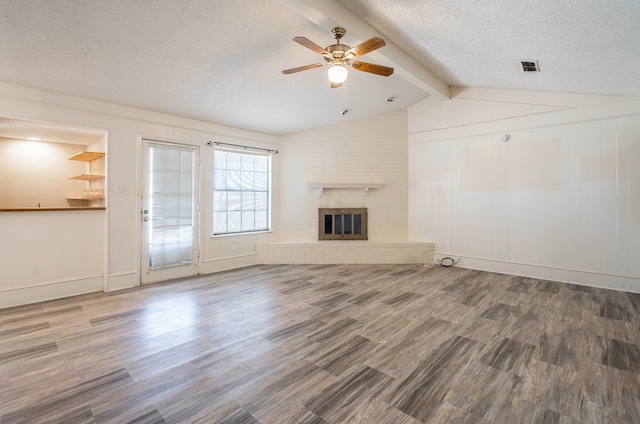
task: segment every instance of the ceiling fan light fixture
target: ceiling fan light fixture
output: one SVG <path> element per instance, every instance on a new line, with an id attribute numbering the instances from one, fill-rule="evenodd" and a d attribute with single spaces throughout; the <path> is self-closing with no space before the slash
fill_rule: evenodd
<path id="1" fill-rule="evenodd" d="M 340 65 L 334 65 L 329 68 L 328 72 L 328 76 L 329 80 L 333 83 L 343 83 L 347 78 L 348 74 L 348 70 L 344 67 Z"/>

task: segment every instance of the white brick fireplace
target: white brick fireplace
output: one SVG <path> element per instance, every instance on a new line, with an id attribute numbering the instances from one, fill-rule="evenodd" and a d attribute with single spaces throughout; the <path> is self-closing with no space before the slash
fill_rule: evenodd
<path id="1" fill-rule="evenodd" d="M 316 219 L 304 219 L 311 225 L 306 234 L 317 234 L 317 240 L 295 240 L 266 243 L 257 245 L 257 262 L 263 264 L 381 264 L 432 263 L 434 247 L 432 243 L 403 240 L 404 233 L 398 234 L 398 239 L 368 239 L 369 215 L 369 208 L 351 206 L 364 202 L 362 196 L 368 197 L 368 191 L 362 192 L 360 186 L 371 185 L 361 183 L 336 185 L 312 183 L 307 185 L 311 188 L 319 187 L 355 191 L 346 196 L 320 189 L 320 197 L 328 197 L 320 205 L 332 204 L 332 208 L 321 207 L 314 211 L 303 208 L 297 209 L 306 214 L 314 214 Z M 373 224 L 381 222 L 379 214 L 384 214 L 385 208 L 373 205 L 372 217 Z M 333 240 L 323 240 L 327 232 L 335 232 L 337 226 L 341 227 L 342 237 L 332 234 Z M 357 233 L 361 233 L 364 225 L 364 240 L 355 240 Z M 345 223 L 348 216 L 352 223 L 347 229 Z M 325 224 L 332 226 L 331 230 L 326 229 Z M 376 184 L 377 188 L 382 188 L 384 184 Z M 377 233 L 374 227 L 372 233 Z"/>
<path id="2" fill-rule="evenodd" d="M 433 256 L 433 243 L 406 241 L 320 241 L 298 242 L 277 242 L 257 245 L 258 263 L 267 264 L 393 264 L 416 263 L 431 263 Z"/>
<path id="3" fill-rule="evenodd" d="M 420 263 L 432 261 L 433 243 L 408 241 L 408 139 L 406 111 L 399 111 L 361 120 L 346 122 L 340 125 L 283 136 L 275 163 L 279 171 L 274 186 L 274 238 L 272 242 L 257 245 L 257 262 L 270 264 L 287 263 L 327 264 L 332 263 Z M 319 224 L 317 211 L 321 208 L 367 208 L 368 240 L 318 241 Z"/>

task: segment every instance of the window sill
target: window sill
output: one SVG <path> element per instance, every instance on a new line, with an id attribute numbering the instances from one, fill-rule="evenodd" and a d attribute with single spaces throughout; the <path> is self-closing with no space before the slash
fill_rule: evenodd
<path id="1" fill-rule="evenodd" d="M 237 233 L 219 234 L 210 236 L 211 239 L 225 238 L 229 237 L 242 236 L 254 235 L 265 234 L 269 234 L 273 233 L 273 230 L 265 230 L 265 231 L 243 232 Z"/>

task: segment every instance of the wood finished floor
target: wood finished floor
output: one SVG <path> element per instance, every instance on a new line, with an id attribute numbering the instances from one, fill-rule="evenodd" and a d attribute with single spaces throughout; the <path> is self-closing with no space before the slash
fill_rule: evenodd
<path id="1" fill-rule="evenodd" d="M 640 295 L 454 268 L 423 268 L 416 265 L 282 265 L 260 266 L 108 294 L 100 293 L 0 311 L 0 423 L 391 423 L 395 424 L 436 423 L 640 423 Z"/>

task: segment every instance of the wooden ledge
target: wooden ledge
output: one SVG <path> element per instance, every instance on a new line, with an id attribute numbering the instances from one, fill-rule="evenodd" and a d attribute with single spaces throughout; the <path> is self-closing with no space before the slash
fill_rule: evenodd
<path id="1" fill-rule="evenodd" d="M 382 188 L 384 185 L 381 183 L 323 183 L 309 182 L 307 184 L 309 188 L 315 189 L 319 189 L 320 196 L 323 196 L 325 189 L 362 189 L 365 197 L 368 196 L 369 189 L 375 189 Z"/>
<path id="2" fill-rule="evenodd" d="M 35 207 L 30 208 L 0 208 L 0 212 L 38 212 L 61 211 L 66 211 L 89 210 L 106 210 L 106 207 L 59 207 L 55 208 L 39 207 L 41 208 Z"/>

